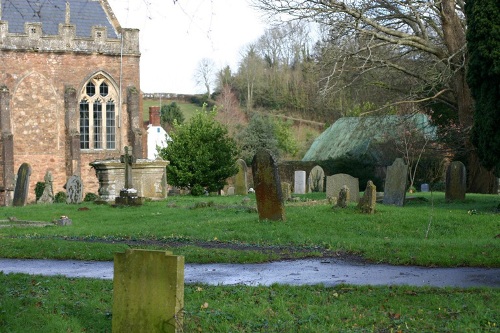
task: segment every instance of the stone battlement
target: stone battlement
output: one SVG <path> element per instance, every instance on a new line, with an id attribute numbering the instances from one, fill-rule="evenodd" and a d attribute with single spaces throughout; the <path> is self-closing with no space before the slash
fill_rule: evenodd
<path id="1" fill-rule="evenodd" d="M 76 26 L 72 24 L 59 24 L 59 28 L 58 35 L 43 35 L 42 23 L 25 23 L 25 29 L 24 33 L 8 33 L 8 21 L 0 21 L 0 49 L 3 51 L 22 51 L 45 52 L 71 52 L 89 54 L 95 53 L 111 55 L 140 56 L 139 43 L 139 29 L 122 29 L 121 34 L 123 38 L 123 43 L 121 38 L 108 38 L 107 28 L 100 26 L 93 26 L 91 34 L 88 38 L 76 37 Z"/>

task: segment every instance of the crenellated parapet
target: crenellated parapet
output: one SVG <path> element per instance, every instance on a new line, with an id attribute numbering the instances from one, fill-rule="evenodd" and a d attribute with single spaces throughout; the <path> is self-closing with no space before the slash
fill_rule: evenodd
<path id="1" fill-rule="evenodd" d="M 139 43 L 139 29 L 121 29 L 121 35 L 117 38 L 108 38 L 107 27 L 99 26 L 93 26 L 91 30 L 91 36 L 87 37 L 80 37 L 76 36 L 76 26 L 72 24 L 59 23 L 58 35 L 44 35 L 42 23 L 25 23 L 24 33 L 9 33 L 8 25 L 8 21 L 0 21 L 0 50 L 44 52 L 72 52 L 88 54 L 93 53 L 111 55 L 140 56 Z"/>

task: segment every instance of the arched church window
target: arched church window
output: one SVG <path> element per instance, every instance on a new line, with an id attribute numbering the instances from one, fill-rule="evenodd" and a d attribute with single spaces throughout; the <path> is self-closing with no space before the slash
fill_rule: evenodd
<path id="1" fill-rule="evenodd" d="M 116 92 L 105 76 L 101 74 L 95 76 L 87 82 L 81 94 L 79 106 L 80 116 L 80 149 L 85 150 L 116 149 Z"/>

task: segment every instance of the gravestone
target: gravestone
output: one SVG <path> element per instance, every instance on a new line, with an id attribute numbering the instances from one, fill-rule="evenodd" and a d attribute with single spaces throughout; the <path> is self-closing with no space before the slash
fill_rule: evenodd
<path id="1" fill-rule="evenodd" d="M 235 195 L 235 187 L 231 186 L 230 185 L 227 189 L 227 195 L 230 196 Z"/>
<path id="2" fill-rule="evenodd" d="M 139 197 L 137 189 L 133 188 L 132 165 L 136 162 L 136 158 L 132 154 L 131 149 L 129 152 L 129 147 L 126 146 L 124 149 L 126 154 L 120 156 L 120 162 L 124 163 L 125 179 L 125 183 L 124 188 L 120 190 L 120 195 L 115 198 L 115 205 L 129 205 L 136 206 L 144 204 L 144 197 Z"/>
<path id="3" fill-rule="evenodd" d="M 240 159 L 239 158 L 236 162 L 238 169 L 238 173 L 235 175 L 234 180 L 235 194 L 238 195 L 247 195 L 248 190 L 247 171 L 247 166 L 244 160 Z"/>
<path id="4" fill-rule="evenodd" d="M 465 200 L 466 192 L 466 170 L 465 166 L 462 162 L 458 161 L 453 161 L 449 166 L 446 173 L 445 198 L 447 202 L 454 201 L 461 201 Z"/>
<path id="5" fill-rule="evenodd" d="M 359 182 L 358 178 L 353 177 L 347 174 L 339 173 L 341 174 L 336 174 L 331 176 L 327 176 L 326 194 L 327 198 L 330 197 L 336 197 L 344 185 L 348 187 L 350 191 L 350 201 L 353 202 L 358 203 L 359 199 Z"/>
<path id="6" fill-rule="evenodd" d="M 112 332 L 166 332 L 173 333 L 182 331 L 183 325 L 184 291 L 184 257 L 172 255 L 172 252 L 134 249 L 129 249 L 124 253 L 115 253 L 114 260 Z"/>
<path id="7" fill-rule="evenodd" d="M 406 191 L 406 187 L 408 176 L 408 166 L 404 162 L 402 158 L 396 158 L 393 164 L 387 168 L 387 172 L 386 177 L 384 188 L 384 196 L 383 203 L 386 204 L 399 206 L 403 206 L 405 201 Z"/>
<path id="8" fill-rule="evenodd" d="M 359 202 L 358 207 L 362 213 L 373 214 L 374 214 L 375 210 L 377 196 L 376 187 L 370 179 L 367 183 L 367 185 L 362 198 L 361 198 Z"/>
<path id="9" fill-rule="evenodd" d="M 350 199 L 350 189 L 345 185 L 344 185 L 339 192 L 337 203 L 337 207 L 344 208 L 345 208 L 348 206 Z"/>
<path id="10" fill-rule="evenodd" d="M 282 194 L 281 185 L 277 164 L 274 158 L 268 149 L 259 149 L 252 160 L 252 168 L 254 187 L 257 202 L 257 206 L 260 220 L 268 219 L 269 220 L 278 220 L 285 221 L 285 216 L 284 203 Z"/>
<path id="11" fill-rule="evenodd" d="M 81 178 L 77 175 L 72 175 L 68 180 L 65 186 L 66 190 L 67 197 L 66 202 L 69 204 L 77 204 L 82 202 L 83 200 L 83 184 Z"/>
<path id="12" fill-rule="evenodd" d="M 421 185 L 421 192 L 429 192 L 430 190 L 429 184 L 425 183 L 424 183 L 422 184 Z"/>
<path id="13" fill-rule="evenodd" d="M 322 167 L 318 165 L 316 165 L 310 172 L 308 181 L 309 183 L 309 192 L 323 192 L 324 190 L 324 180 L 325 176 L 324 171 Z"/>
<path id="14" fill-rule="evenodd" d="M 287 182 L 281 182 L 281 186 L 282 192 L 283 200 L 287 201 L 291 199 L 291 184 Z"/>
<path id="15" fill-rule="evenodd" d="M 305 194 L 306 192 L 306 172 L 304 171 L 295 171 L 294 174 L 294 193 L 297 194 Z"/>
<path id="16" fill-rule="evenodd" d="M 13 206 L 26 206 L 29 190 L 29 184 L 31 172 L 31 166 L 27 163 L 22 163 L 18 170 L 15 189 L 14 192 Z"/>
<path id="17" fill-rule="evenodd" d="M 54 202 L 53 183 L 53 179 L 52 175 L 50 171 L 47 171 L 44 178 L 44 190 L 41 196 L 37 202 L 37 203 L 42 204 L 49 204 Z"/>

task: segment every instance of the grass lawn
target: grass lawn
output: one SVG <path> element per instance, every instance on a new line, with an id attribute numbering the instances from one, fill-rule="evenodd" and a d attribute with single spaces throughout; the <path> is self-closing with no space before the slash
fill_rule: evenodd
<path id="1" fill-rule="evenodd" d="M 161 99 L 161 105 L 171 104 L 172 102 L 176 102 L 180 108 L 185 118 L 185 121 L 187 121 L 195 114 L 197 110 L 201 110 L 202 108 L 194 104 L 182 101 L 169 100 Z M 149 120 L 149 106 L 160 106 L 160 99 L 143 99 L 143 120 L 145 121 Z"/>
<path id="2" fill-rule="evenodd" d="M 413 200 L 404 207 L 377 205 L 376 215 L 360 214 L 354 205 L 345 209 L 333 208 L 327 203 L 322 192 L 300 196 L 300 201 L 286 204 L 287 222 L 259 221 L 255 210 L 255 196 L 249 196 L 250 203 L 242 203 L 243 197 L 207 197 L 175 196 L 159 202 L 148 202 L 142 207 L 115 208 L 87 203 L 76 205 L 57 204 L 20 207 L 2 207 L 0 211 L 0 257 L 112 260 L 114 252 L 132 247 L 170 250 L 185 257 L 187 262 L 259 262 L 283 258 L 315 256 L 357 255 L 371 261 L 407 265 L 500 267 L 500 232 L 499 195 L 468 195 L 465 202 L 446 204 L 443 193 L 417 193 L 423 200 Z M 500 288 L 474 288 L 468 289 L 415 287 L 305 286 L 301 287 L 273 285 L 268 287 L 186 285 L 184 332 L 500 332 Z M 75 279 L 0 273 L 0 332 L 111 332 L 112 282 L 92 279 Z M 45 225 L 63 215 L 73 220 L 72 226 L 59 227 Z"/>

